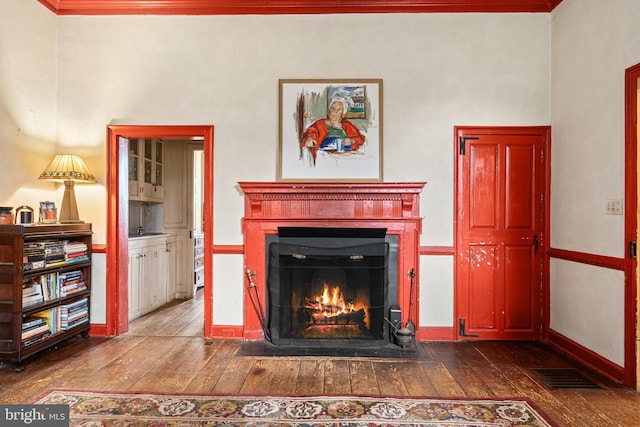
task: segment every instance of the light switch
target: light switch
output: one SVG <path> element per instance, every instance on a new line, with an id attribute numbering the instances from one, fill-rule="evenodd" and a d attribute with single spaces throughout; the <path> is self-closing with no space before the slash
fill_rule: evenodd
<path id="1" fill-rule="evenodd" d="M 623 200 L 621 199 L 609 199 L 606 203 L 606 214 L 609 215 L 622 215 L 623 213 Z"/>

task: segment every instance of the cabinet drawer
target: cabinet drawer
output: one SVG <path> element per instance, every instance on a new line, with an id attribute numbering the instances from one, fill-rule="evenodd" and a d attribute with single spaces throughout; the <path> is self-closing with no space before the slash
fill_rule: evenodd
<path id="1" fill-rule="evenodd" d="M 199 268 L 204 267 L 204 257 L 198 257 L 194 259 L 194 269 L 198 269 Z"/>

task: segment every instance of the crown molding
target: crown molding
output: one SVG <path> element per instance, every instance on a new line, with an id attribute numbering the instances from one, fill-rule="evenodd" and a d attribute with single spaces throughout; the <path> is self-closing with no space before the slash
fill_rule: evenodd
<path id="1" fill-rule="evenodd" d="M 36 0 L 57 15 L 136 15 L 140 14 L 157 15 L 225 15 L 266 14 L 325 14 L 348 13 L 454 13 L 477 12 L 504 13 L 551 12 L 562 0 L 63 0 L 62 0 Z"/>

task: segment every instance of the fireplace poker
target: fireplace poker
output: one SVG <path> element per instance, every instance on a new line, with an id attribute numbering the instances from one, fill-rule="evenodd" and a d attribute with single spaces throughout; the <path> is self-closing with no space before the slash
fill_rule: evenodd
<path id="1" fill-rule="evenodd" d="M 412 319 L 413 311 L 414 307 L 413 307 L 415 288 L 414 290 L 415 284 L 415 279 L 416 273 L 413 267 L 408 274 L 410 277 L 410 285 L 409 306 L 409 310 L 408 321 L 405 327 L 415 334 L 416 326 Z"/>
<path id="2" fill-rule="evenodd" d="M 245 271 L 249 281 L 248 292 L 255 310 L 258 315 L 259 321 L 266 339 L 271 342 L 271 336 L 269 331 L 266 325 L 266 320 L 260 296 L 258 288 L 254 281 L 255 273 L 253 273 L 248 269 Z"/>

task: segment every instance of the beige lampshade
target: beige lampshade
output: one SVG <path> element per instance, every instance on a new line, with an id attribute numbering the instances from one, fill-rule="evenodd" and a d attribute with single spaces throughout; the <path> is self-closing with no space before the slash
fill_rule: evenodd
<path id="1" fill-rule="evenodd" d="M 39 179 L 43 179 L 57 181 L 64 181 L 65 189 L 58 220 L 61 223 L 82 223 L 78 213 L 74 187 L 74 182 L 96 183 L 97 181 L 80 157 L 76 155 L 66 154 L 56 156 L 46 169 L 41 174 Z"/>
<path id="2" fill-rule="evenodd" d="M 56 180 L 63 181 L 67 180 L 93 183 L 97 182 L 95 178 L 84 162 L 79 156 L 70 154 L 62 154 L 60 155 L 56 155 L 53 160 L 41 174 L 39 179 Z"/>

